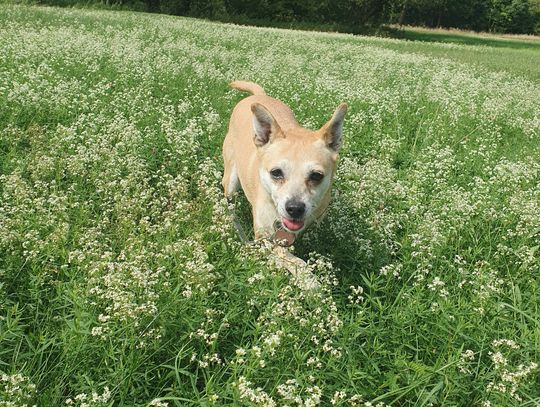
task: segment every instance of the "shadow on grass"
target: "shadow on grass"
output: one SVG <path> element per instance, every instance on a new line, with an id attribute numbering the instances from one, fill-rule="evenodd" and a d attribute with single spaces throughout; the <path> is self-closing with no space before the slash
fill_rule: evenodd
<path id="1" fill-rule="evenodd" d="M 411 29 L 401 29 L 390 27 L 385 28 L 386 35 L 397 39 L 404 39 L 412 41 L 447 43 L 451 43 L 465 45 L 481 45 L 495 47 L 501 47 L 519 49 L 531 49 L 540 50 L 540 41 L 529 40 L 517 38 L 508 38 L 508 39 L 484 36 L 464 33 L 436 32 L 415 31 Z"/>
<path id="2" fill-rule="evenodd" d="M 320 223 L 311 225 L 306 231 L 295 243 L 295 254 L 306 261 L 311 257 L 310 253 L 315 253 L 329 258 L 338 271 L 339 278 L 343 279 L 345 286 L 361 284 L 363 275 L 376 272 L 383 266 L 391 262 L 391 255 L 378 234 L 371 229 L 361 214 L 351 212 L 346 219 L 340 218 L 333 212 L 335 208 L 330 207 L 328 216 L 324 217 Z M 252 222 L 251 207 L 241 189 L 235 196 L 235 204 L 234 215 L 249 240 L 254 239 Z"/>
<path id="3" fill-rule="evenodd" d="M 318 224 L 313 224 L 295 245 L 296 253 L 300 258 L 307 259 L 311 257 L 309 253 L 314 252 L 329 258 L 337 269 L 338 278 L 347 286 L 361 284 L 364 276 L 378 272 L 383 266 L 391 263 L 391 254 L 379 235 L 372 230 L 360 214 L 351 212 L 348 219 L 332 217 L 332 212 Z"/>

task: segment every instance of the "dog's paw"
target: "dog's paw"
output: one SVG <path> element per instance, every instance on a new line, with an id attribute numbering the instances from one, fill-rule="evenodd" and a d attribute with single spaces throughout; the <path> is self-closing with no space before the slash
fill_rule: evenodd
<path id="1" fill-rule="evenodd" d="M 315 290 L 321 287 L 316 277 L 309 269 L 307 263 L 303 260 L 295 256 L 285 248 L 280 246 L 274 248 L 273 252 L 275 256 L 274 262 L 277 267 L 287 269 L 293 276 L 293 283 L 303 290 Z"/>

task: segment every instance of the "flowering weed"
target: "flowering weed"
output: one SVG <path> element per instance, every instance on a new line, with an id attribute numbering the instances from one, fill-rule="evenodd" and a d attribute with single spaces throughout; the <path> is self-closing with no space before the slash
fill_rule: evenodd
<path id="1" fill-rule="evenodd" d="M 250 405 L 273 406 L 534 405 L 540 403 L 539 344 L 540 253 L 540 86 L 536 76 L 523 77 L 520 69 L 489 69 L 466 58 L 472 54 L 468 45 L 412 44 L 404 41 L 244 27 L 157 15 L 2 5 L 0 9 L 0 406 L 31 405 Z M 270 262 L 266 242 L 242 245 L 234 232 L 231 209 L 249 226 L 249 208 L 240 194 L 232 208 L 221 193 L 221 147 L 231 109 L 244 96 L 226 87 L 233 79 L 253 80 L 291 106 L 301 124 L 318 128 L 339 101 L 348 101 L 350 109 L 332 204 L 323 220 L 306 233 L 294 250 L 319 278 L 320 291 L 302 291 L 293 277 Z M 476 49 L 504 61 L 504 49 Z"/>

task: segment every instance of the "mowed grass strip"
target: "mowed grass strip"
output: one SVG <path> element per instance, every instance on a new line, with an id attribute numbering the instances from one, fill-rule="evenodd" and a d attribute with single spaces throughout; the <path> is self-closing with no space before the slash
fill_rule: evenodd
<path id="1" fill-rule="evenodd" d="M 536 82 L 540 81 L 540 71 L 537 66 L 540 62 L 540 36 L 527 35 L 500 35 L 483 33 L 479 34 L 460 30 L 424 29 L 417 27 L 393 27 L 388 29 L 393 37 L 403 39 L 408 41 L 400 41 L 391 45 L 392 49 L 408 52 L 417 52 L 438 58 L 448 58 L 454 61 L 470 64 L 495 72 L 512 73 Z"/>
<path id="2" fill-rule="evenodd" d="M 540 400 L 539 248 L 540 244 L 540 86 L 535 71 L 538 49 L 431 43 L 247 27 L 141 13 L 79 10 L 2 5 L 0 9 L 0 405 L 224 405 L 307 406 L 536 405 Z M 337 104 L 346 100 L 349 108 L 333 203 L 323 223 L 307 232 L 294 250 L 322 282 L 320 292 L 303 292 L 289 274 L 272 266 L 266 244 L 242 245 L 233 230 L 230 209 L 222 196 L 220 150 L 232 107 L 244 96 L 226 86 L 233 79 L 253 80 L 292 108 L 301 124 L 315 129 L 326 122 Z M 234 209 L 249 228 L 251 211 L 240 193 Z"/>

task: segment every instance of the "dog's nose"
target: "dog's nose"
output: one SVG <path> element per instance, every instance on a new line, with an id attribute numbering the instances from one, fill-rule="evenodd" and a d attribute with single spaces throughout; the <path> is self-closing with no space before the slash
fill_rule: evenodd
<path id="1" fill-rule="evenodd" d="M 302 217 L 304 215 L 305 211 L 305 203 L 300 201 L 294 200 L 290 200 L 285 203 L 285 208 L 288 214 L 294 219 L 298 219 Z"/>

